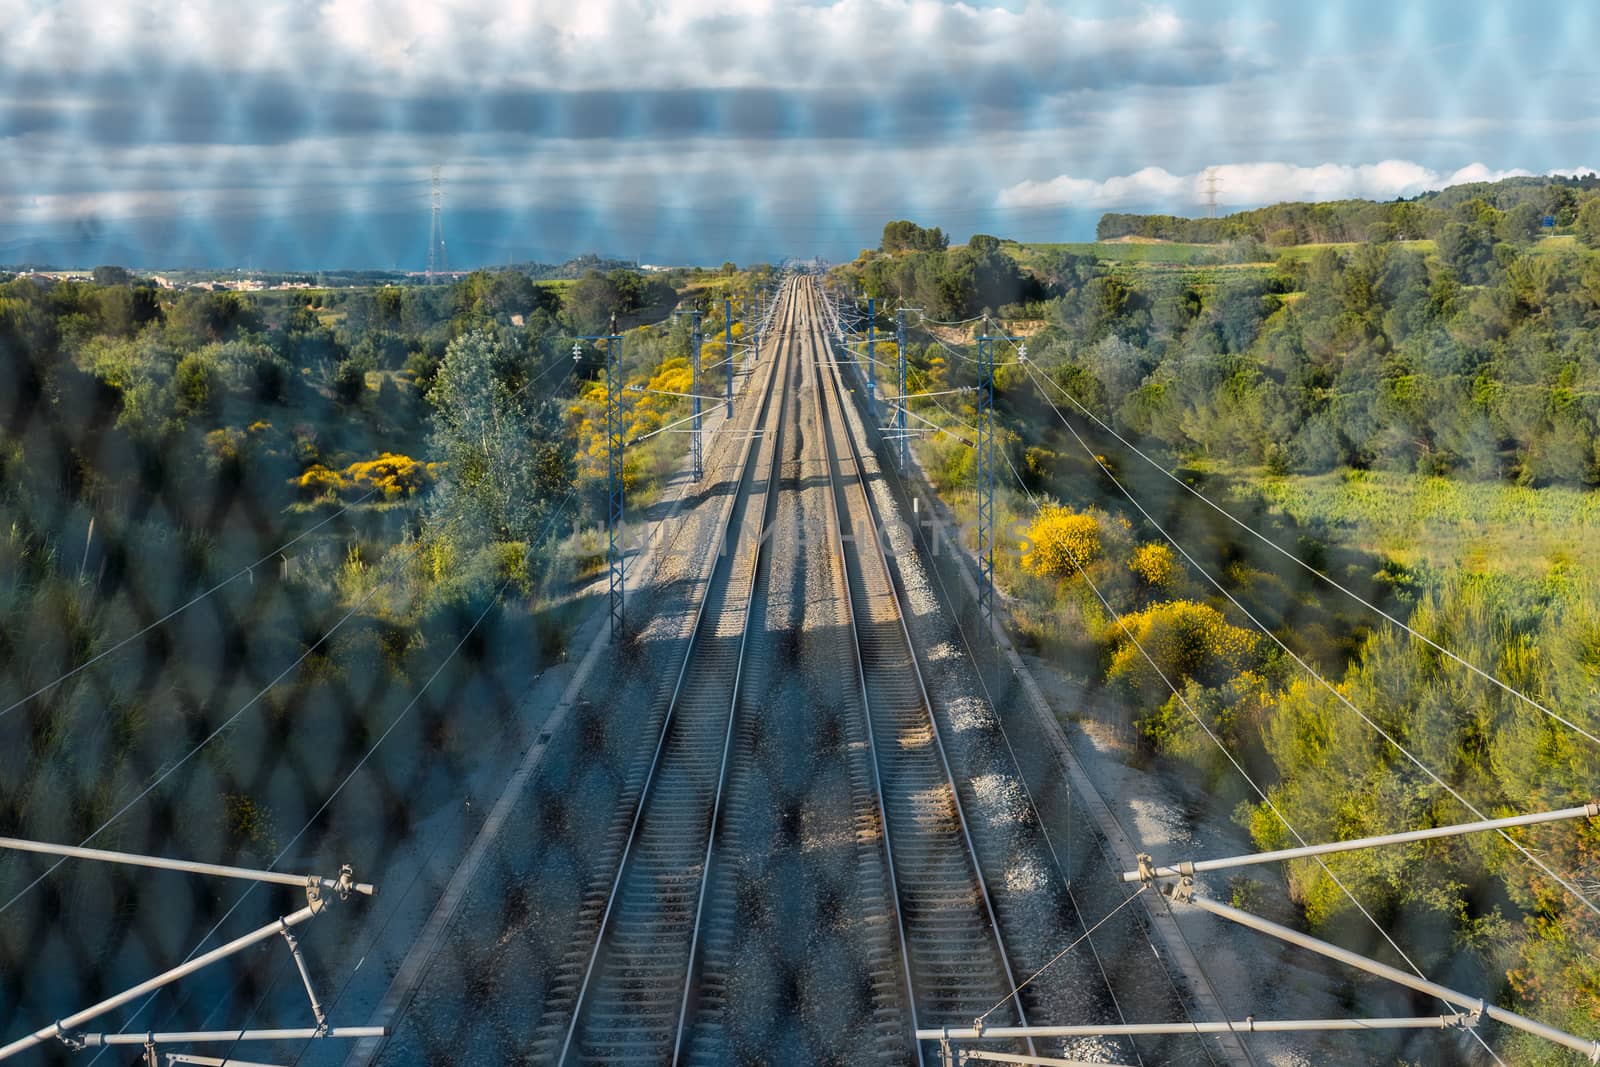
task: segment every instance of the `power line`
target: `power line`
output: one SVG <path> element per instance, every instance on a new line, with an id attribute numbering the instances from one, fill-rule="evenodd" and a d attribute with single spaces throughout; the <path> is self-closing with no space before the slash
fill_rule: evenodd
<path id="1" fill-rule="evenodd" d="M 1193 486 L 1176 476 L 1124 437 L 1083 404 L 1068 390 L 1046 374 L 1045 379 L 1081 413 L 1160 473 L 1237 527 L 1301 568 L 1454 662 L 1513 697 L 1572 730 L 1600 747 L 1600 737 L 1467 660 L 1285 549 L 1213 501 Z"/>
<path id="2" fill-rule="evenodd" d="M 0 719 L 116 652 L 242 577 L 253 573 L 254 568 L 262 566 L 280 556 L 309 535 L 372 497 L 378 491 L 376 486 L 357 499 L 341 506 L 338 510 L 273 550 L 145 626 L 7 706 L 0 710 Z"/>
<path id="3" fill-rule="evenodd" d="M 396 719 L 378 740 L 366 753 L 358 763 L 334 791 L 334 792 L 322 806 L 302 828 L 278 854 L 268 865 L 268 869 L 275 867 L 277 863 L 281 862 L 288 852 L 310 826 L 312 823 L 342 790 L 348 783 L 350 779 L 365 761 L 369 758 L 372 753 L 382 741 L 392 731 L 394 727 L 405 714 L 409 712 L 421 695 L 420 691 L 418 695 Z M 562 377 L 556 384 L 557 389 L 563 384 L 568 376 L 572 373 L 573 367 L 572 362 L 564 359 L 559 359 L 554 361 L 541 373 L 525 382 L 510 394 L 507 399 L 515 399 L 525 391 L 548 375 L 549 372 L 557 366 L 562 366 L 565 372 Z M 253 888 L 252 886 L 251 889 L 247 889 L 222 916 L 200 940 L 190 952 L 186 960 L 194 957 L 209 940 L 220 930 L 222 926 L 243 903 Z M 0 913 L 2 913 L 14 903 L 24 894 L 33 888 L 40 881 L 54 871 L 56 867 L 60 865 L 59 862 L 46 871 L 26 887 L 3 906 L 0 906 Z M 152 994 L 129 1017 L 123 1024 L 119 1032 L 123 1032 L 146 1010 L 153 1004 L 156 999 L 156 994 Z M 549 531 L 553 526 L 555 518 L 565 507 L 575 491 L 569 492 L 568 496 L 552 515 L 550 520 L 547 524 L 545 531 L 541 534 L 541 538 L 547 535 Z M 268 684 L 267 689 L 269 689 L 273 686 L 286 674 L 301 662 L 312 651 L 318 646 L 314 645 L 282 674 L 272 682 Z M 97 834 L 104 830 L 113 821 L 117 818 L 141 798 L 145 794 L 141 794 L 125 808 L 105 824 L 94 832 Z M 362 605 L 358 604 L 356 608 L 354 609 L 343 618 L 321 639 L 325 640 L 329 637 Z M 449 528 L 447 527 L 466 512 L 463 510 L 450 517 L 439 529 Z M 383 581 L 376 583 L 373 589 L 366 599 L 369 599 L 382 586 Z M 420 537 L 412 551 L 412 555 L 415 555 L 416 549 L 423 543 Z M 437 675 L 438 671 L 430 678 L 423 688 L 423 692 Z M 91 1067 L 93 1062 L 97 1061 L 100 1055 L 103 1055 L 105 1050 L 103 1048 L 91 1062 Z M 193 751 L 198 751 L 198 747 L 202 747 L 211 740 L 210 736 Z M 218 732 L 226 728 L 227 725 L 233 721 L 231 718 Z M 496 594 L 496 598 L 503 594 L 504 587 L 506 586 L 502 585 L 501 592 Z M 235 713 L 234 720 L 245 709 L 240 709 L 240 712 Z M 183 758 L 186 760 L 195 753 L 192 751 L 189 755 Z M 265 693 L 265 689 L 254 699 L 259 699 L 261 695 Z M 151 788 L 159 784 L 159 781 L 152 784 Z M 91 834 L 91 838 L 85 840 L 85 842 L 95 836 Z M 439 669 L 443 670 L 443 663 Z M 176 770 L 176 765 L 171 769 Z M 216 736 L 215 732 L 211 737 Z M 367 601 L 363 600 L 363 604 Z"/>
<path id="4" fill-rule="evenodd" d="M 393 732 L 420 702 L 429 689 L 454 659 L 494 608 L 498 606 L 506 591 L 515 581 L 514 576 L 505 579 L 458 640 L 408 702 L 352 767 L 340 782 L 273 861 L 278 862 L 328 809 Z M 575 497 L 578 490 L 574 487 L 553 510 L 534 545 L 540 544 L 552 531 L 556 521 Z M 282 966 L 258 999 L 252 1015 L 265 1003 L 284 972 Z M 355 975 L 353 970 L 347 977 L 338 994 L 328 1005 L 327 1010 L 330 1015 Z M 400 908 L 401 896 L 373 940 L 381 935 Z M 250 892 L 248 888 L 240 900 Z M 424 867 L 419 865 L 419 874 Z"/>
<path id="5" fill-rule="evenodd" d="M 1111 605 L 1080 564 L 1073 558 L 1074 567 L 1084 578 L 1086 583 L 1110 616 L 1117 620 L 1123 631 L 1156 673 L 1199 726 L 1278 819 L 1302 845 L 1306 844 L 1305 839 L 1259 785 L 1254 780 L 1198 714 L 1189 702 L 1187 698 L 1166 675 L 1137 638 L 1122 622 L 1122 617 Z M 1317 863 L 1373 927 L 1420 978 L 1423 973 L 1387 931 L 1361 903 L 1344 883 L 1319 857 L 1315 857 Z M 1007 457 L 1007 462 L 1018 486 L 1037 510 L 1038 501 Z M 1481 1037 L 1474 1032 L 1474 1036 L 1496 1062 L 1503 1063 Z M 1210 981 L 1202 969 L 1202 975 L 1210 985 Z M 1069 559 L 1074 554 L 1068 549 Z M 963 629 L 963 642 L 967 641 Z M 949 593 L 945 590 L 947 600 Z"/>
<path id="6" fill-rule="evenodd" d="M 1486 820 L 1488 816 L 1405 747 L 1390 733 L 1358 707 L 1349 697 L 1325 678 L 1285 642 L 1268 628 L 1206 569 L 1152 516 L 1087 444 L 1041 387 L 1040 393 L 1083 450 L 1145 518 L 1201 575 L 1301 668 L 1435 783 L 1481 820 Z M 1600 916 L 1600 907 L 1569 880 L 1561 875 L 1504 830 L 1495 831 L 1528 860 L 1594 913 Z M 1038 384 L 1038 375 L 1027 365 L 1028 375 Z"/>
<path id="7" fill-rule="evenodd" d="M 388 576 L 374 582 L 373 587 L 330 628 L 229 717 L 179 759 L 167 767 L 135 796 L 80 842 L 80 847 L 87 845 L 168 779 L 173 774 L 230 727 L 246 711 L 258 703 L 280 682 L 296 669 L 374 598 L 388 581 L 400 573 L 426 542 L 424 537 L 419 536 Z M 0 907 L 1 915 L 51 874 L 64 862 L 63 858 L 54 863 Z M 466 513 L 464 506 L 432 531 L 436 535 L 441 534 Z M 515 396 L 534 383 L 531 379 L 511 395 Z"/>
<path id="8" fill-rule="evenodd" d="M 979 669 L 972 643 L 958 613 L 954 609 L 955 601 L 942 573 L 930 558 L 927 570 L 935 580 L 944 598 L 944 602 L 951 606 L 951 620 L 973 666 L 976 679 L 990 708 L 996 712 L 995 725 L 1017 772 L 1017 779 L 1029 807 L 1039 815 L 1039 807 L 1034 799 L 1032 790 L 1021 770 L 1021 763 L 1011 742 L 1009 733 L 998 714 L 998 706 L 981 669 Z M 1061 877 L 1064 889 L 1076 915 L 1082 916 L 1082 910 L 1074 890 L 1070 871 L 1071 827 L 1069 821 L 1067 843 L 1069 865 L 1063 865 L 1048 827 L 1041 814 L 1037 824 L 1052 861 Z M 1193 1020 L 1187 1003 L 1144 926 L 1139 923 L 1137 927 L 1157 961 L 1162 961 L 1161 970 L 1186 1018 Z M 1101 956 L 1090 936 L 1088 943 L 1117 1015 L 1123 1022 L 1127 1021 Z M 1196 958 L 1196 966 L 1200 968 L 1201 978 L 1210 990 L 1214 999 L 1221 1003 L 1209 976 Z M 1104 863 L 1109 867 L 1114 866 L 1105 850 L 1105 845 L 1096 834 L 1093 839 Z M 900 487 L 902 494 L 908 493 L 904 480 L 909 474 L 890 471 L 889 475 Z M 1208 1046 L 1202 1043 L 1201 1048 L 1211 1062 L 1216 1062 Z M 1027 490 L 1015 468 L 1011 467 L 1013 475 L 1023 489 Z M 1119 882 L 1114 882 L 1117 892 L 1126 893 Z M 1069 814 L 1072 794 L 1070 784 L 1068 790 Z M 1124 895 L 1124 903 L 1132 899 L 1133 894 Z M 937 399 L 941 409 L 950 414 Z M 1240 1046 L 1245 1048 L 1246 1055 L 1251 1056 L 1246 1046 Z M 1136 1048 L 1135 1055 L 1143 1062 Z M 953 439 L 963 440 L 952 434 Z M 914 417 L 922 417 L 911 412 Z"/>
<path id="9" fill-rule="evenodd" d="M 1066 550 L 1070 562 L 1111 618 L 1177 700 L 1234 769 L 1289 832 L 1303 845 L 1307 844 L 1306 840 L 1265 790 L 1253 778 L 1194 708 L 1184 693 L 1159 665 L 1090 576 L 1068 545 Z M 1317 855 L 1314 860 L 1375 930 L 1418 976 L 1423 977 L 1420 968 L 1321 857 Z M 1498 1063 L 1503 1063 L 1481 1036 L 1473 1034 L 1479 1042 Z M 1019 478 L 1018 483 L 1034 506 L 1038 507 L 1037 499 Z"/>
<path id="10" fill-rule="evenodd" d="M 169 778 L 174 773 L 231 726 L 247 710 L 255 705 L 272 689 L 326 642 L 382 589 L 386 582 L 402 569 L 397 566 L 390 575 L 379 581 L 326 632 L 321 635 L 294 660 L 222 723 L 178 760 L 167 767 L 136 795 L 79 843 L 80 847 L 86 846 Z M 64 863 L 64 858 L 58 860 L 0 907 L 1 915 Z M 401 562 L 409 562 L 425 541 L 418 537 Z M 452 517 L 451 522 L 463 515 L 462 510 Z"/>

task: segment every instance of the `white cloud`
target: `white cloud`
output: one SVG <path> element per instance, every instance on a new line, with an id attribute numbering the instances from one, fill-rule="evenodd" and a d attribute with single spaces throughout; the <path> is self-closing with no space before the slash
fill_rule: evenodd
<path id="1" fill-rule="evenodd" d="M 1045 181 L 1025 180 L 1001 191 L 996 205 L 1006 208 L 1061 206 L 1116 207 L 1182 206 L 1206 202 L 1210 179 L 1214 177 L 1217 203 L 1229 206 L 1245 206 L 1287 201 L 1322 201 L 1352 198 L 1387 200 L 1464 183 L 1492 181 L 1533 173 L 1523 169 L 1495 170 L 1477 161 L 1452 172 L 1434 170 L 1412 161 L 1391 159 L 1372 164 L 1354 165 L 1327 163 L 1307 167 L 1272 161 L 1221 165 L 1190 174 L 1175 175 L 1160 167 L 1148 167 L 1131 174 L 1096 180 L 1063 175 Z M 1595 168 L 1579 167 L 1548 172 L 1565 176 L 1589 172 Z"/>

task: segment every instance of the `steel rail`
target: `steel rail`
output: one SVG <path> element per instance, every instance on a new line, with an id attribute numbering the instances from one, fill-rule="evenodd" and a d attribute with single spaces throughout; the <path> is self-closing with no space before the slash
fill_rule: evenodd
<path id="1" fill-rule="evenodd" d="M 901 638 L 938 758 L 944 784 L 949 790 L 955 817 L 960 829 L 963 857 L 971 872 L 982 916 L 990 931 L 1002 973 L 1006 999 L 1011 1001 L 1020 1025 L 1027 1027 L 1027 1018 L 995 908 L 965 813 L 907 622 L 899 588 L 878 535 L 882 527 L 871 494 L 865 468 L 845 414 L 844 388 L 837 365 L 830 361 L 828 376 L 831 386 L 825 391 L 830 403 L 818 407 L 821 413 L 836 405 L 840 415 L 839 427 L 866 517 L 865 530 L 853 529 L 858 554 L 868 542 L 884 576 L 884 589 L 898 624 L 895 628 Z M 836 434 L 823 432 L 830 458 L 830 477 L 839 496 L 847 499 L 838 470 Z M 851 629 L 857 645 L 858 657 L 863 657 L 859 627 L 853 608 Z M 865 588 L 868 584 L 865 568 L 861 568 L 858 555 L 858 575 Z M 1030 1036 L 1024 1039 L 1030 1055 L 1037 1052 Z M 882 831 L 887 846 L 891 833 L 887 820 Z M 871 702 L 863 704 L 870 718 L 872 712 Z M 832 425 L 824 416 L 825 432 Z"/>
<path id="2" fill-rule="evenodd" d="M 699 882 L 688 957 L 685 971 L 677 1031 L 673 1043 L 672 1063 L 679 1064 L 684 1051 L 690 1016 L 714 850 L 720 825 L 745 671 L 746 657 L 756 613 L 754 609 L 761 584 L 761 569 L 764 562 L 770 563 L 767 549 L 780 490 L 784 420 L 788 407 L 787 377 L 792 368 L 793 352 L 792 346 L 786 359 L 779 361 L 768 381 L 777 381 L 780 392 L 779 409 L 770 435 L 772 443 L 762 507 L 756 531 L 756 546 L 749 565 L 750 583 L 745 595 L 744 614 L 721 761 Z"/>
<path id="3" fill-rule="evenodd" d="M 826 430 L 828 424 L 823 409 L 822 379 L 817 364 L 822 361 L 816 350 L 817 338 L 812 336 L 812 358 L 809 368 L 814 380 L 812 395 L 814 413 L 830 471 L 830 492 L 825 495 L 832 543 L 838 563 L 846 617 L 849 621 L 857 685 L 863 709 L 868 706 L 868 689 L 863 658 L 855 625 L 855 604 L 846 567 L 842 520 L 839 511 L 832 449 Z M 868 721 L 864 728 L 872 772 L 872 781 L 889 890 L 888 906 L 893 914 L 907 1007 L 913 1035 L 919 1026 L 905 920 L 899 903 L 900 897 L 882 780 L 882 770 L 875 736 Z M 913 1037 L 910 1043 L 919 1065 L 925 1062 L 922 1043 Z"/>
<path id="4" fill-rule="evenodd" d="M 574 1053 L 586 1011 L 592 1009 L 591 993 L 600 976 L 600 964 L 607 937 L 614 927 L 624 887 L 666 753 L 673 726 L 685 692 L 685 684 L 710 617 L 707 608 L 720 575 L 727 574 L 735 559 L 729 549 L 730 541 L 742 520 L 739 504 L 747 482 L 753 483 L 761 453 L 765 450 L 756 446 L 767 437 L 752 435 L 747 438 L 738 482 L 739 490 L 730 495 L 715 548 L 713 568 L 699 602 L 646 776 L 634 806 L 627 836 L 593 943 L 590 949 L 556 1062 L 565 1064 Z M 785 364 L 781 359 L 770 369 L 761 404 L 749 423 L 752 429 L 767 418 L 774 392 L 783 376 Z M 766 494 L 772 493 L 776 462 L 767 479 Z M 794 318 L 793 295 L 785 315 Z"/>

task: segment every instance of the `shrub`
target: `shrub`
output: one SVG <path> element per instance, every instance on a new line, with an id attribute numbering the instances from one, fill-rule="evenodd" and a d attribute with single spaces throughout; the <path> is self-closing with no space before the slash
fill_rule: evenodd
<path id="1" fill-rule="evenodd" d="M 315 464 L 302 473 L 298 481 L 298 486 L 305 494 L 314 498 L 337 493 L 348 487 L 346 482 L 338 472 L 331 470 L 320 464 Z"/>
<path id="2" fill-rule="evenodd" d="M 375 459 L 353 463 L 345 468 L 344 477 L 351 488 L 377 488 L 385 499 L 393 500 L 403 496 L 410 496 L 428 485 L 434 476 L 429 466 L 401 454 L 385 452 Z"/>
<path id="3" fill-rule="evenodd" d="M 1179 599 L 1158 604 L 1140 612 L 1129 614 L 1107 628 L 1115 645 L 1106 679 L 1140 694 L 1153 694 L 1192 679 L 1205 686 L 1218 686 L 1246 668 L 1258 641 L 1254 633 L 1228 623 L 1221 613 L 1209 605 Z"/>
<path id="4" fill-rule="evenodd" d="M 1175 583 L 1179 575 L 1179 566 L 1174 551 L 1164 543 L 1153 542 L 1136 548 L 1128 562 L 1129 568 L 1147 585 L 1153 588 L 1168 588 Z"/>
<path id="5" fill-rule="evenodd" d="M 1040 509 L 1038 516 L 1028 529 L 1022 560 L 1024 568 L 1037 576 L 1051 578 L 1068 577 L 1098 558 L 1101 550 L 1100 524 L 1092 515 L 1076 513 L 1067 508 L 1055 505 L 1047 505 Z"/>

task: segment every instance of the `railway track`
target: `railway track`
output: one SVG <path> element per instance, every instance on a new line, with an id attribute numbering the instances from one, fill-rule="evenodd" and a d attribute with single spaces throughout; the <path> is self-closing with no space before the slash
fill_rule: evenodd
<path id="1" fill-rule="evenodd" d="M 675 675 L 646 719 L 658 740 L 629 785 L 606 839 L 601 868 L 615 874 L 585 891 L 569 953 L 558 970 L 530 1051 L 541 1063 L 718 1063 L 765 1057 L 773 1051 L 730 1039 L 758 984 L 736 961 L 752 959 L 748 926 L 763 894 L 782 894 L 780 866 L 750 860 L 778 854 L 807 800 L 772 783 L 786 776 L 755 765 L 771 708 L 781 683 L 796 670 L 801 635 L 766 627 L 773 557 L 808 535 L 773 523 L 781 495 L 795 500 L 809 481 L 823 486 L 830 568 L 804 579 L 839 603 L 827 671 L 842 696 L 834 741 L 802 738 L 848 793 L 844 861 L 850 868 L 850 899 L 784 905 L 793 917 L 849 906 L 854 912 L 838 925 L 854 943 L 829 961 L 844 982 L 823 994 L 850 1001 L 847 1046 L 809 1040 L 800 1022 L 782 1047 L 838 1062 L 934 1062 L 938 1052 L 911 1039 L 918 1026 L 966 1025 L 983 1013 L 991 1025 L 1026 1024 L 1027 1014 L 1003 937 L 1004 919 L 992 899 L 904 616 L 896 578 L 876 536 L 880 523 L 860 454 L 843 413 L 844 389 L 821 327 L 820 299 L 810 279 L 796 279 L 786 288 L 776 351 L 723 522 L 717 556 Z M 754 952 L 767 1006 L 818 995 L 817 962 L 782 950 L 782 938 L 809 939 L 811 930 L 771 930 Z M 996 1043 L 996 1050 L 1033 1051 L 1028 1043 Z"/>
<path id="2" fill-rule="evenodd" d="M 813 393 L 816 416 L 827 449 L 834 504 L 835 543 L 846 574 L 861 700 L 869 722 L 870 747 L 898 913 L 915 1028 L 956 1025 L 990 1011 L 991 1025 L 1026 1025 L 1026 1018 L 992 898 L 989 892 L 905 620 L 900 598 L 877 534 L 881 527 L 857 447 L 843 416 L 844 386 L 820 336 L 810 368 L 818 384 Z M 931 1060 L 930 1050 L 918 1048 L 918 1061 Z"/>
<path id="3" fill-rule="evenodd" d="M 757 414 L 751 419 L 742 472 L 726 514 L 711 578 L 700 603 L 675 681 L 650 719 L 662 723 L 654 753 L 613 837 L 622 840 L 612 882 L 586 896 L 579 918 L 579 947 L 557 976 L 566 994 L 545 1015 L 533 1050 L 539 1059 L 558 1063 L 663 1062 L 677 1056 L 699 940 L 713 833 L 721 809 L 744 672 L 751 620 L 759 615 L 766 555 L 764 537 L 777 496 L 776 481 L 793 360 L 795 307 L 791 285 L 779 340 L 779 351 Z"/>
<path id="4" fill-rule="evenodd" d="M 755 707 L 739 718 L 738 756 L 728 782 L 727 817 L 717 828 L 716 866 L 710 870 L 702 968 L 690 977 L 697 1010 L 686 1018 L 682 1060 L 697 1067 L 746 1062 L 905 1063 L 912 1054 L 905 971 L 864 718 L 853 686 L 855 645 L 847 636 L 846 583 L 833 543 L 818 539 L 817 530 L 832 530 L 826 456 L 806 397 L 813 394 L 814 331 L 803 326 L 796 337 L 801 366 L 791 431 L 786 431 L 779 513 L 772 530 L 779 576 L 773 579 L 773 606 L 758 623 L 758 649 L 749 676 Z"/>

